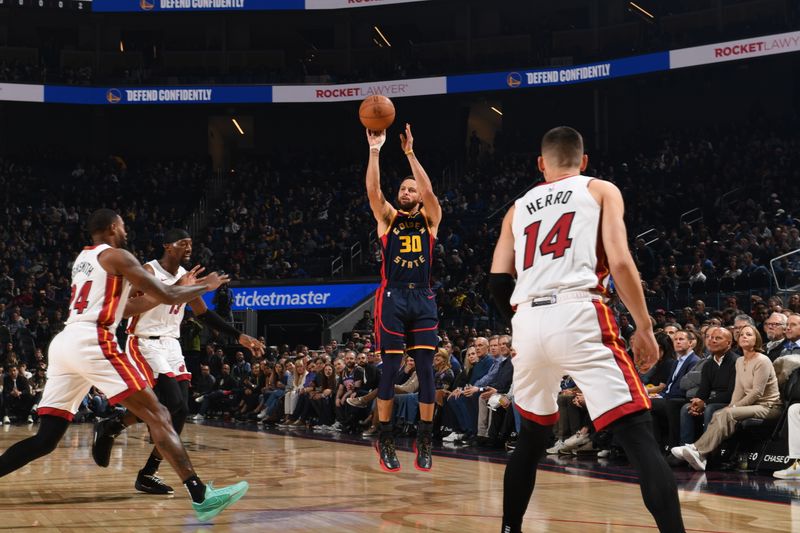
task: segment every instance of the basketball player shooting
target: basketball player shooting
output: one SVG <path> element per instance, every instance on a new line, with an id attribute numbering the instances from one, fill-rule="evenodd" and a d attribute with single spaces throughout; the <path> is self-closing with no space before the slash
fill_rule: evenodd
<path id="1" fill-rule="evenodd" d="M 379 436 L 376 446 L 381 468 L 389 472 L 398 472 L 401 466 L 396 453 L 391 421 L 394 392 L 393 380 L 401 365 L 404 351 L 414 358 L 419 382 L 420 422 L 415 447 L 415 467 L 422 471 L 430 471 L 432 464 L 432 424 L 434 412 L 435 392 L 433 357 L 438 341 L 438 319 L 435 295 L 430 287 L 433 249 L 442 215 L 441 207 L 433 191 L 430 179 L 415 155 L 410 124 L 406 124 L 404 133 L 400 135 L 401 146 L 410 164 L 412 176 L 406 177 L 400 185 L 397 199 L 399 210 L 392 206 L 383 195 L 380 183 L 379 155 L 386 138 L 385 130 L 378 132 L 366 130 L 370 152 L 366 176 L 366 185 L 370 206 L 376 219 L 382 254 L 381 283 L 377 291 L 374 311 L 376 348 L 382 355 L 383 364 L 378 393 Z"/>
<path id="2" fill-rule="evenodd" d="M 188 403 L 191 374 L 187 368 L 179 340 L 181 324 L 186 304 L 166 305 L 145 294 L 129 299 L 125 308 L 124 317 L 132 316 L 128 328 L 127 355 L 141 366 L 146 379 L 161 403 L 170 411 L 173 427 L 180 436 L 188 413 Z M 175 228 L 164 233 L 163 252 L 161 259 L 149 261 L 142 267 L 166 285 L 181 284 L 201 273 L 203 269 L 197 266 L 188 272 L 181 264 L 191 260 L 192 240 L 187 231 Z M 131 412 L 120 418 L 114 417 L 96 422 L 92 450 L 94 461 L 101 467 L 108 467 L 115 438 L 127 427 L 139 421 Z M 188 303 L 201 322 L 238 342 L 258 356 L 264 353 L 265 347 L 260 341 L 240 332 L 207 307 L 203 299 L 198 297 Z M 171 494 L 175 491 L 156 475 L 162 459 L 160 452 L 155 447 L 144 466 L 138 473 L 134 485 L 137 491 L 153 494 Z"/>
<path id="3" fill-rule="evenodd" d="M 164 304 L 181 305 L 227 282 L 227 276 L 212 273 L 190 286 L 165 285 L 143 268 L 133 255 L 124 249 L 127 239 L 124 222 L 115 211 L 100 208 L 90 216 L 88 227 L 94 246 L 87 247 L 77 256 L 72 269 L 72 292 L 69 313 L 64 329 L 50 343 L 48 377 L 39 406 L 40 425 L 37 434 L 10 447 L 0 458 L 0 478 L 55 450 L 91 386 L 95 386 L 108 396 L 112 404 L 120 403 L 147 424 L 156 447 L 172 466 L 190 493 L 196 515 L 202 521 L 208 520 L 241 498 L 248 491 L 248 483 L 243 481 L 229 487 L 217 488 L 203 484 L 196 474 L 181 440 L 171 425 L 169 411 L 160 404 L 135 362 L 117 348 L 114 332 L 123 314 L 124 307 L 132 286 Z"/>
<path id="4" fill-rule="evenodd" d="M 504 509 L 502 533 L 519 533 L 535 483 L 537 465 L 545 450 L 558 417 L 557 398 L 561 376 L 569 375 L 585 395 L 588 410 L 596 430 L 610 429 L 621 444 L 629 460 L 639 472 L 643 500 L 662 533 L 680 533 L 684 531 L 675 480 L 653 436 L 649 398 L 627 353 L 606 299 L 609 273 L 613 278 L 618 292 L 638 326 L 632 348 L 638 365 L 645 371 L 656 362 L 658 351 L 637 270 L 629 251 L 621 192 L 613 184 L 581 175 L 588 163 L 580 133 L 570 127 L 557 127 L 544 134 L 538 165 L 546 180 L 518 199 L 505 216 L 493 258 L 489 283 L 498 310 L 511 322 L 517 355 L 514 361 L 514 402 L 523 419 L 518 444 L 506 468 L 504 482 Z"/>

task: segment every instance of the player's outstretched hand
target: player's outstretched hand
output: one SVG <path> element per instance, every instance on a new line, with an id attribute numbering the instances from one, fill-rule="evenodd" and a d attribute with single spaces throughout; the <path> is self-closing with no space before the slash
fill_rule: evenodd
<path id="1" fill-rule="evenodd" d="M 208 287 L 208 291 L 214 291 L 222 285 L 230 282 L 230 277 L 226 274 L 221 274 L 217 272 L 213 272 L 205 277 L 197 279 L 197 283 L 201 283 L 206 285 Z"/>
<path id="2" fill-rule="evenodd" d="M 413 142 L 414 140 L 411 132 L 411 128 L 410 124 L 406 123 L 405 126 L 405 132 L 400 134 L 401 147 L 405 154 L 413 150 Z"/>
<path id="3" fill-rule="evenodd" d="M 386 138 L 386 130 L 378 131 L 374 131 L 367 129 L 366 132 L 368 143 L 371 150 L 376 149 L 379 151 L 385 142 Z"/>
<path id="4" fill-rule="evenodd" d="M 176 283 L 176 285 L 183 286 L 190 286 L 198 284 L 198 280 L 200 275 L 206 269 L 200 265 L 197 265 L 183 275 Z"/>
<path id="5" fill-rule="evenodd" d="M 647 330 L 637 331 L 631 342 L 634 356 L 634 361 L 640 372 L 644 373 L 651 369 L 657 361 L 659 356 L 659 348 L 654 335 L 652 329 L 648 328 Z"/>
<path id="6" fill-rule="evenodd" d="M 247 348 L 252 352 L 254 356 L 259 357 L 263 356 L 265 352 L 265 345 L 258 340 L 250 336 L 245 334 L 241 334 L 238 340 L 239 344 Z"/>

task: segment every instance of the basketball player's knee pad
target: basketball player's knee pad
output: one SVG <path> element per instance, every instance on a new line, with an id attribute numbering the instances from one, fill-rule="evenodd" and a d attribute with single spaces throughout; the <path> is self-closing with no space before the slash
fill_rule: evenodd
<path id="1" fill-rule="evenodd" d="M 435 384 L 433 366 L 433 361 L 434 351 L 426 349 L 417 349 L 409 351 L 409 355 L 415 359 L 415 367 L 419 384 L 418 398 L 420 403 L 427 404 L 435 403 Z"/>
<path id="2" fill-rule="evenodd" d="M 378 389 L 378 398 L 381 400 L 391 400 L 394 396 L 394 379 L 400 369 L 402 362 L 402 354 L 385 353 L 381 356 L 383 361 Z"/>

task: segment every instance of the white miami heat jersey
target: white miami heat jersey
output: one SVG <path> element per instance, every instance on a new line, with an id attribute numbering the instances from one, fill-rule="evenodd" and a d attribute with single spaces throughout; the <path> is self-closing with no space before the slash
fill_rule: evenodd
<path id="1" fill-rule="evenodd" d="M 593 178 L 577 175 L 556 181 L 537 185 L 516 201 L 512 224 L 517 278 L 516 285 L 510 301 L 513 306 L 535 299 L 569 291 L 592 291 L 605 296 L 609 271 L 600 233 L 601 208 L 588 189 L 588 184 Z"/>
<path id="2" fill-rule="evenodd" d="M 99 263 L 98 256 L 104 251 L 112 247 L 106 244 L 85 247 L 77 257 L 72 268 L 72 279 L 69 315 L 66 321 L 66 325 L 77 323 L 95 323 L 100 327 L 114 331 L 122 317 L 124 309 L 124 303 L 127 299 L 131 288 L 130 283 L 121 276 L 109 274 Z"/>
<path id="3" fill-rule="evenodd" d="M 128 328 L 127 332 L 138 337 L 171 337 L 176 339 L 180 337 L 180 325 L 183 319 L 185 304 L 174 305 L 160 304 L 146 312 L 132 318 Z M 183 267 L 179 267 L 177 273 L 173 275 L 165 270 L 156 259 L 146 263 L 153 268 L 155 277 L 166 285 L 173 285 L 187 272 Z"/>

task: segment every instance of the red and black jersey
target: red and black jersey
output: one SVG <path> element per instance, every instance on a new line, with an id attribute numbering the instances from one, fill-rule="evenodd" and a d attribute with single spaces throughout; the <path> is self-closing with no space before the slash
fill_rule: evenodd
<path id="1" fill-rule="evenodd" d="M 387 231 L 380 239 L 382 254 L 382 278 L 384 282 L 413 283 L 426 286 L 430 284 L 432 256 L 435 239 L 431 234 L 426 218 L 422 213 L 418 212 L 411 214 L 398 210 Z"/>

